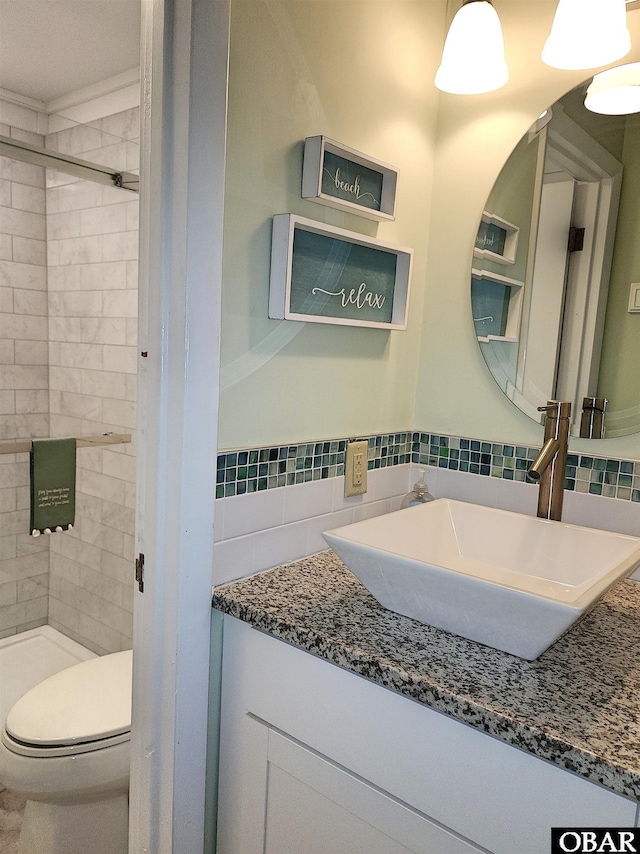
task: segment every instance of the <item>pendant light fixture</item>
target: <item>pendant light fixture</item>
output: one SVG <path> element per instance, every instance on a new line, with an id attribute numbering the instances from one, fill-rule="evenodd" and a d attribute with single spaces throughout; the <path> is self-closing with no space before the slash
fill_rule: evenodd
<path id="1" fill-rule="evenodd" d="M 593 79 L 587 90 L 585 101 L 585 107 L 593 112 L 608 115 L 623 115 L 640 112 L 640 62 L 635 62 L 609 69 L 597 74 Z"/>
<path id="2" fill-rule="evenodd" d="M 452 21 L 444 46 L 442 60 L 435 77 L 435 84 L 440 90 L 455 94 L 478 94 L 495 90 L 505 85 L 509 77 L 504 55 L 504 44 L 501 26 L 497 13 L 489 0 L 466 0 Z"/>
<path id="3" fill-rule="evenodd" d="M 564 70 L 578 70 L 601 66 L 615 61 L 626 55 L 631 50 L 631 38 L 626 22 L 626 9 L 625 0 L 559 0 L 550 34 L 544 46 L 542 57 L 543 62 L 552 67 Z"/>

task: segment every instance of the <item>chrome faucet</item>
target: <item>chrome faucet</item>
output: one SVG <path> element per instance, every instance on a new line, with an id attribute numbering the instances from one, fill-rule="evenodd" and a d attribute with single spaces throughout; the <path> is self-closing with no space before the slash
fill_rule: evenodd
<path id="1" fill-rule="evenodd" d="M 571 410 L 571 402 L 549 401 L 546 406 L 538 407 L 538 411 L 546 412 L 544 439 L 544 443 L 538 455 L 527 471 L 527 476 L 539 484 L 537 517 L 560 521 L 562 513 L 566 462 Z"/>

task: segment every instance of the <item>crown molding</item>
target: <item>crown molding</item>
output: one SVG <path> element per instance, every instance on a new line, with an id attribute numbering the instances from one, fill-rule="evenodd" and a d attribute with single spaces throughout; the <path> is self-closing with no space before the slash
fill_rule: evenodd
<path id="1" fill-rule="evenodd" d="M 67 110 L 80 105 L 114 93 L 132 86 L 140 85 L 140 69 L 136 67 L 87 87 L 68 94 L 46 103 L 46 111 L 50 114 L 62 114 Z"/>

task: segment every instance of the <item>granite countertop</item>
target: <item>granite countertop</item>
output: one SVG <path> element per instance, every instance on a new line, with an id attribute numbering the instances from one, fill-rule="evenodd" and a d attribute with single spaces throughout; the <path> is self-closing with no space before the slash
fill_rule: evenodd
<path id="1" fill-rule="evenodd" d="M 331 550 L 214 590 L 213 607 L 291 644 L 367 678 L 625 796 L 640 800 L 640 583 L 624 580 L 611 589 L 591 612 L 533 663 L 387 611 L 374 599 Z"/>

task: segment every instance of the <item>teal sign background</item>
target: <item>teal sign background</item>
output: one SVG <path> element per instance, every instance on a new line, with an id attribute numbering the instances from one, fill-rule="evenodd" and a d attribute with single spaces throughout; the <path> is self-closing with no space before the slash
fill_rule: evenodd
<path id="1" fill-rule="evenodd" d="M 289 310 L 293 313 L 391 324 L 396 277 L 397 257 L 395 253 L 294 227 L 293 253 Z"/>
<path id="2" fill-rule="evenodd" d="M 321 189 L 324 194 L 368 208 L 380 211 L 383 182 L 383 174 L 325 150 L 323 159 Z"/>
<path id="3" fill-rule="evenodd" d="M 482 221 L 479 228 L 475 245 L 477 249 L 489 251 L 504 257 L 507 234 L 507 230 L 493 223 L 489 223 Z"/>
<path id="4" fill-rule="evenodd" d="M 501 283 L 481 278 L 472 277 L 471 292 L 473 317 L 477 336 L 485 337 L 489 335 L 504 337 L 507 323 L 510 294 L 511 290 L 509 286 Z"/>

